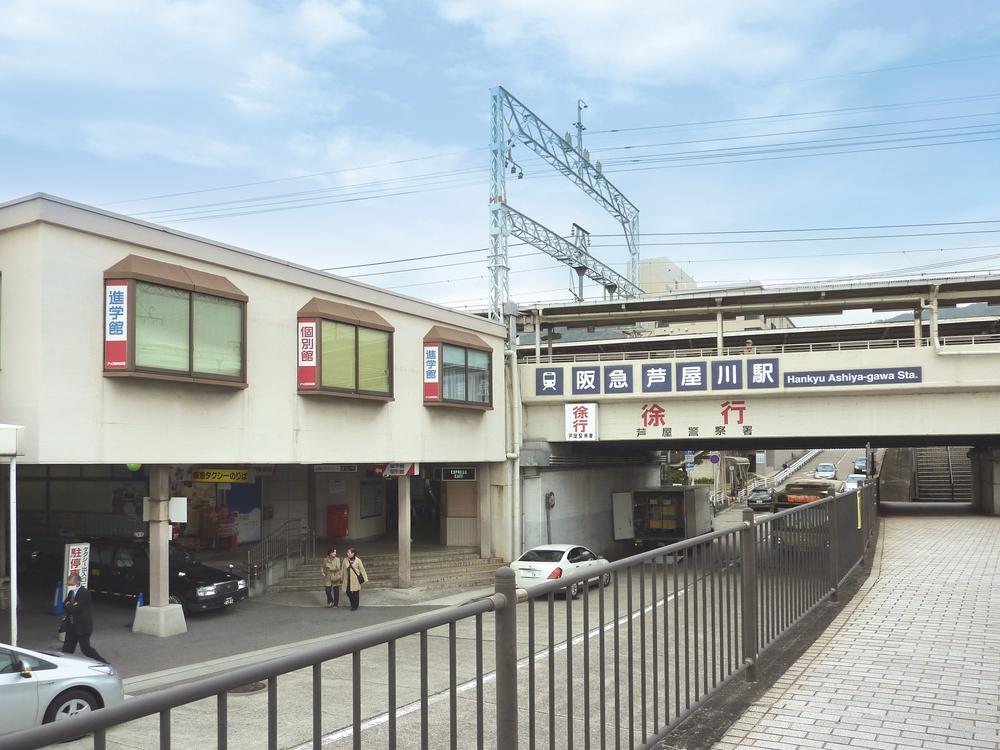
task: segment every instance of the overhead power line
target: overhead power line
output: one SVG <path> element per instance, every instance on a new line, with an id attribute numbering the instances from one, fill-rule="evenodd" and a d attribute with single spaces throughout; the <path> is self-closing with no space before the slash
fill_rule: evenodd
<path id="1" fill-rule="evenodd" d="M 792 135 L 796 135 L 887 127 L 896 125 L 913 124 L 990 116 L 1000 115 L 998 111 L 987 112 L 893 121 L 794 130 L 779 131 L 731 136 L 726 136 L 640 144 L 630 144 L 615 146 L 594 147 L 590 149 L 592 155 L 612 151 L 643 149 L 664 146 L 744 140 Z"/>
<path id="2" fill-rule="evenodd" d="M 988 59 L 1000 57 L 1000 52 L 974 56 L 931 61 L 863 70 L 793 80 L 786 83 L 799 83 L 817 81 L 859 75 L 865 75 L 927 67 Z"/>
<path id="3" fill-rule="evenodd" d="M 485 151 L 487 147 L 480 147 L 445 153 L 429 155 L 363 165 L 346 167 L 301 175 L 297 175 L 200 189 L 148 196 L 108 202 L 102 205 L 108 206 L 174 197 L 199 194 L 300 180 L 377 168 L 462 155 L 479 151 Z"/>
<path id="4" fill-rule="evenodd" d="M 841 252 L 824 252 L 821 258 L 872 256 L 905 255 L 931 253 L 940 253 L 960 250 L 1000 248 L 1000 245 L 993 244 L 945 247 L 889 250 L 872 250 Z M 821 256 L 798 254 L 793 255 L 754 255 L 751 259 L 746 256 L 712 257 L 704 257 L 685 259 L 670 258 L 670 262 L 679 265 L 710 263 L 771 260 L 813 260 Z M 346 276 L 352 279 L 441 269 L 478 264 L 481 260 L 442 263 L 419 267 L 378 271 Z M 540 257 L 535 253 L 523 253 L 510 256 L 510 259 L 532 257 Z M 612 262 L 608 265 L 623 267 L 627 264 L 622 262 L 616 263 Z M 473 250 L 460 253 L 481 252 L 484 250 Z M 609 245 L 601 247 L 621 247 L 621 245 Z M 426 259 L 440 256 L 425 256 Z"/>
<path id="5" fill-rule="evenodd" d="M 1000 98 L 1000 92 L 959 97 L 919 100 L 887 104 L 881 104 L 787 113 L 698 121 L 682 123 L 674 123 L 632 127 L 615 128 L 603 130 L 588 130 L 589 135 L 632 132 L 700 126 L 765 121 L 769 120 L 821 116 L 836 114 L 888 110 L 942 104 L 949 104 Z"/>

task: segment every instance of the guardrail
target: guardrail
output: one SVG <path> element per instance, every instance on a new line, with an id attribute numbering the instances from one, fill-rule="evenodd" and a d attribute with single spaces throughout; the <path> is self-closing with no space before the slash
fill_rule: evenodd
<path id="1" fill-rule="evenodd" d="M 915 348 L 916 338 L 858 341 L 844 341 L 766 345 L 755 345 L 749 348 L 742 346 L 725 347 L 720 350 L 716 347 L 695 349 L 630 351 L 568 354 L 543 354 L 536 358 L 533 354 L 519 355 L 519 364 L 548 364 L 577 362 L 699 358 L 726 356 L 755 356 L 791 353 L 832 352 Z M 1000 334 L 938 337 L 941 347 L 996 344 L 1000 344 Z M 920 347 L 932 346 L 931 338 L 920 338 Z"/>
<path id="2" fill-rule="evenodd" d="M 0 746 L 13 750 L 31 750 L 93 732 L 93 747 L 103 750 L 116 727 L 131 746 L 170 748 L 173 712 L 195 701 L 214 698 L 215 707 L 199 706 L 184 714 L 187 741 L 212 735 L 205 723 L 213 719 L 217 748 L 226 749 L 230 740 L 228 692 L 255 681 L 266 681 L 266 707 L 241 704 L 238 724 L 267 738 L 268 749 L 279 747 L 279 676 L 308 694 L 309 704 L 285 705 L 282 745 L 303 748 L 346 747 L 519 749 L 593 747 L 649 748 L 725 683 L 741 673 L 752 680 L 770 645 L 799 619 L 828 598 L 836 599 L 842 580 L 858 565 L 864 565 L 877 521 L 873 483 L 862 489 L 758 519 L 748 510 L 738 525 L 519 590 L 511 568 L 497 571 L 494 595 L 346 635 L 325 645 L 305 647 L 294 654 L 128 700 L 121 705 L 2 738 Z M 493 670 L 486 671 L 485 613 L 493 612 Z M 346 717 L 324 733 L 324 713 Z M 121 726 L 148 717 L 158 725 Z M 400 704 L 401 685 L 408 702 Z"/>
<path id="3" fill-rule="evenodd" d="M 759 477 L 738 492 L 737 501 L 746 501 L 754 490 L 762 488 L 766 489 L 775 487 L 783 483 L 799 469 L 824 451 L 820 449 L 814 449 L 808 451 L 777 473 L 764 477 Z"/>

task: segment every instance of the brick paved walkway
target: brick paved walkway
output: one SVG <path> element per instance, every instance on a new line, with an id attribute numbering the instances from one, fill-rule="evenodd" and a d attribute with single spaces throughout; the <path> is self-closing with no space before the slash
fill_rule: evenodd
<path id="1" fill-rule="evenodd" d="M 764 697 L 752 706 L 714 747 L 720 750 L 743 748 L 850 750 L 869 748 L 877 750 L 983 748 L 1000 749 L 1000 517 L 885 517 L 871 577 L 826 631 Z"/>

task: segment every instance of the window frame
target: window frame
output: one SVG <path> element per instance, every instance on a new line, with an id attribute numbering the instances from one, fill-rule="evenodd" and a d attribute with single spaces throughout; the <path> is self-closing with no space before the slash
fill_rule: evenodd
<path id="1" fill-rule="evenodd" d="M 441 403 L 466 406 L 485 409 L 493 407 L 493 359 L 492 352 L 461 344 L 454 344 L 449 341 L 443 341 L 438 344 L 439 348 L 438 359 L 441 364 Z M 446 346 L 462 350 L 466 360 L 462 366 L 465 373 L 465 399 L 449 398 L 444 395 L 444 350 Z M 484 401 L 480 401 L 469 398 L 470 389 L 469 384 L 469 351 L 474 352 L 480 352 L 486 355 L 486 382 L 490 385 L 489 398 Z"/>
<path id="2" fill-rule="evenodd" d="M 297 311 L 295 327 L 298 371 L 296 379 L 297 393 L 301 395 L 356 399 L 380 402 L 390 402 L 395 400 L 395 329 L 384 317 L 371 308 L 355 306 L 327 298 L 314 297 Z M 323 327 L 326 322 L 350 326 L 354 329 L 354 388 L 347 388 L 322 385 Z M 387 357 L 388 382 L 386 391 L 373 390 L 360 388 L 361 363 L 359 344 L 361 328 L 371 332 L 386 334 L 388 338 Z M 303 340 L 300 334 L 301 326 L 306 322 L 314 324 L 315 330 L 312 345 L 313 359 L 307 363 L 302 359 L 303 349 Z M 303 378 L 303 367 L 313 371 Z"/>
<path id="3" fill-rule="evenodd" d="M 314 315 L 319 324 L 316 336 L 316 355 L 315 359 L 316 371 L 316 389 L 300 389 L 298 393 L 332 395 L 371 400 L 394 401 L 394 330 L 387 330 L 362 325 L 356 322 L 342 320 L 332 316 Z M 324 321 L 352 327 L 354 332 L 354 389 L 323 385 L 323 336 L 322 329 Z M 360 378 L 361 358 L 359 348 L 359 331 L 362 327 L 366 330 L 386 334 L 388 338 L 387 366 L 388 370 L 388 388 L 386 392 L 360 389 Z"/>
<path id="4" fill-rule="evenodd" d="M 125 321 L 127 336 L 123 355 L 125 362 L 122 366 L 109 366 L 105 350 L 103 376 L 111 378 L 130 378 L 192 383 L 243 389 L 247 387 L 248 323 L 248 297 L 225 276 L 162 261 L 131 253 L 103 272 L 103 284 L 106 307 L 109 284 L 117 283 L 125 286 L 128 300 Z M 139 366 L 136 361 L 138 304 L 137 288 L 140 283 L 184 293 L 188 303 L 188 327 L 187 370 L 178 370 L 159 367 Z M 238 305 L 240 317 L 240 372 L 236 375 L 202 372 L 195 369 L 195 294 L 227 301 Z M 106 312 L 101 317 L 102 329 L 101 339 L 106 350 L 109 343 L 107 336 L 108 321 Z"/>
<path id="5" fill-rule="evenodd" d="M 424 341 L 425 345 L 436 345 L 438 349 L 438 357 L 440 373 L 440 396 L 438 401 L 429 401 L 425 399 L 425 405 L 444 405 L 468 408 L 488 410 L 493 408 L 493 361 L 492 350 L 453 341 Z M 449 398 L 445 396 L 444 369 L 444 346 L 452 347 L 463 351 L 464 359 L 463 367 L 465 379 L 465 399 Z M 488 400 L 484 401 L 470 399 L 469 364 L 469 351 L 481 352 L 487 355 L 486 381 L 489 386 Z"/>
<path id="6" fill-rule="evenodd" d="M 165 283 L 138 279 L 127 279 L 129 297 L 132 301 L 128 313 L 128 325 L 131 332 L 128 342 L 130 368 L 125 372 L 144 373 L 196 382 L 217 381 L 245 385 L 247 381 L 246 375 L 247 363 L 247 302 L 198 290 L 185 289 Z M 135 350 L 139 337 L 136 323 L 138 316 L 138 305 L 137 288 L 140 283 L 182 292 L 187 295 L 188 309 L 188 367 L 186 371 L 137 365 Z M 194 367 L 195 327 L 195 294 L 226 300 L 239 306 L 241 319 L 240 332 L 240 373 L 236 375 L 229 375 L 196 371 Z"/>

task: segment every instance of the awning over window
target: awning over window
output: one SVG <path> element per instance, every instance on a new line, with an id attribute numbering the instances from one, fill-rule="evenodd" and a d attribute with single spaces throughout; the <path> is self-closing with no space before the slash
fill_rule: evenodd
<path id="1" fill-rule="evenodd" d="M 225 277 L 132 254 L 127 256 L 104 272 L 104 279 L 132 279 L 246 302 L 249 297 Z"/>
<path id="2" fill-rule="evenodd" d="M 315 317 L 347 323 L 362 327 L 391 332 L 395 331 L 393 326 L 376 312 L 366 309 L 318 298 L 314 298 L 298 311 L 298 317 Z"/>
<path id="3" fill-rule="evenodd" d="M 438 326 L 433 326 L 424 337 L 424 343 L 445 343 L 488 352 L 492 352 L 492 348 L 483 340 L 476 335 L 465 331 Z"/>

